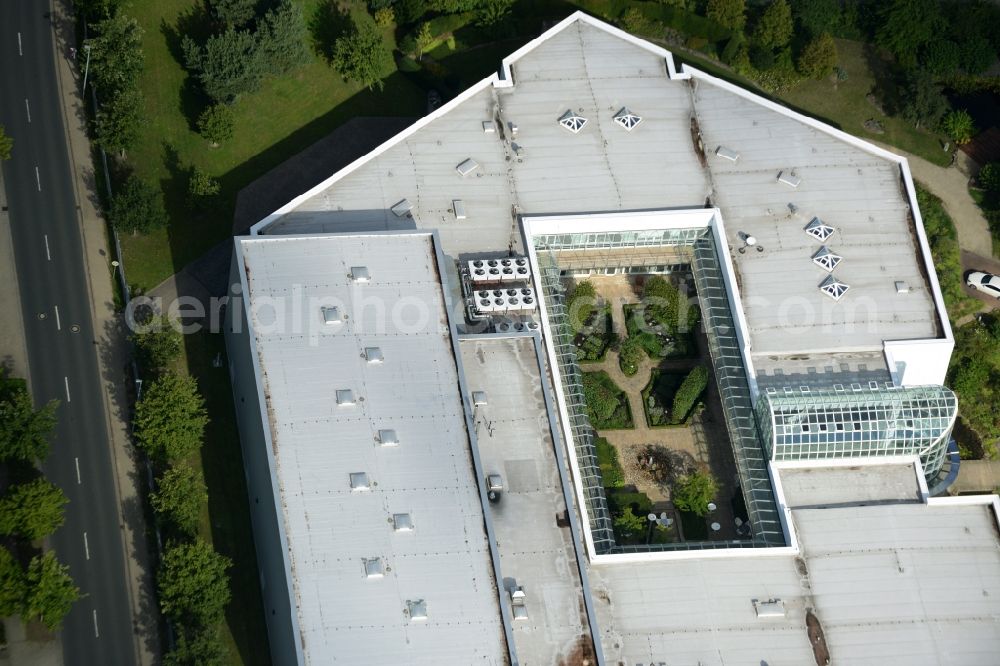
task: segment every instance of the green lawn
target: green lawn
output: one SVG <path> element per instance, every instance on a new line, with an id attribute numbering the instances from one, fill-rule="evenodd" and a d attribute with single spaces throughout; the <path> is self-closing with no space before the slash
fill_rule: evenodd
<path id="1" fill-rule="evenodd" d="M 172 226 L 145 236 L 127 236 L 122 239 L 129 282 L 149 290 L 212 246 L 230 236 L 236 193 L 266 171 L 308 147 L 352 117 L 362 115 L 420 116 L 424 111 L 425 94 L 412 80 L 396 72 L 388 75 L 383 92 L 371 92 L 346 82 L 320 58 L 285 77 L 266 80 L 260 91 L 242 98 L 234 105 L 236 129 L 234 138 L 215 150 L 193 130 L 193 121 L 207 102 L 194 88 L 172 51 L 178 17 L 200 5 L 196 0 L 140 0 L 126 10 L 138 19 L 144 30 L 145 71 L 142 79 L 146 116 L 141 136 L 126 160 L 140 175 L 163 185 Z M 221 205 L 210 213 L 194 214 L 186 208 L 186 172 L 194 164 L 220 180 L 224 189 Z M 308 20 L 317 4 L 316 0 L 300 0 Z M 391 28 L 384 32 L 391 39 Z"/>

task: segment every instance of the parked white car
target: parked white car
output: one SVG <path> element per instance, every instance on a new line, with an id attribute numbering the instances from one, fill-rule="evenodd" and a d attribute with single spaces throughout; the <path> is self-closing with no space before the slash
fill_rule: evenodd
<path id="1" fill-rule="evenodd" d="M 1000 299 L 1000 277 L 989 273 L 975 271 L 969 274 L 967 278 L 967 285 L 976 290 Z"/>

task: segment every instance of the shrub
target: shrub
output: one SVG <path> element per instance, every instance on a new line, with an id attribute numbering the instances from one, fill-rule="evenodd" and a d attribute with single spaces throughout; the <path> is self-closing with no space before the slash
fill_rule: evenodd
<path id="1" fill-rule="evenodd" d="M 942 122 L 942 130 L 955 141 L 955 143 L 960 145 L 970 142 L 976 131 L 971 115 L 963 109 L 959 109 L 951 112 L 946 115 Z"/>
<path id="2" fill-rule="evenodd" d="M 709 372 L 706 366 L 697 366 L 687 375 L 675 394 L 672 410 L 672 419 L 674 423 L 681 423 L 693 407 L 703 392 L 707 388 L 709 377 Z"/>
<path id="3" fill-rule="evenodd" d="M 605 372 L 584 372 L 582 376 L 582 386 L 588 413 L 592 426 L 596 429 L 619 429 L 632 427 L 625 396 Z"/>
<path id="4" fill-rule="evenodd" d="M 641 536 L 646 528 L 647 522 L 645 516 L 639 516 L 635 515 L 630 507 L 626 507 L 622 513 L 614 519 L 614 531 L 624 539 L 634 538 L 636 535 Z"/>
<path id="5" fill-rule="evenodd" d="M 626 376 L 634 376 L 638 371 L 639 365 L 643 359 L 644 353 L 641 345 L 637 338 L 631 337 L 627 337 L 621 344 L 619 350 L 619 364 L 622 371 Z"/>
<path id="6" fill-rule="evenodd" d="M 376 10 L 374 14 L 374 18 L 376 25 L 380 28 L 386 28 L 392 25 L 395 19 L 395 15 L 391 6 L 385 6 L 387 7 L 382 7 Z"/>
<path id="7" fill-rule="evenodd" d="M 808 43 L 800 55 L 796 64 L 800 73 L 809 78 L 820 79 L 830 74 L 837 63 L 837 57 L 836 45 L 832 37 L 828 34 L 824 34 L 815 38 Z"/>
<path id="8" fill-rule="evenodd" d="M 219 181 L 213 178 L 197 166 L 194 166 L 190 171 L 188 183 L 188 204 L 194 208 L 200 208 L 204 206 L 220 193 L 221 187 Z"/>
<path id="9" fill-rule="evenodd" d="M 597 309 L 597 302 L 596 291 L 592 283 L 588 281 L 582 281 L 576 285 L 568 295 L 565 302 L 567 316 L 571 330 L 575 333 L 581 332 L 586 326 Z"/>
<path id="10" fill-rule="evenodd" d="M 617 449 L 604 438 L 598 436 L 594 441 L 598 463 L 601 471 L 603 486 L 606 488 L 620 488 L 624 486 L 624 475 L 618 458 Z"/>
<path id="11" fill-rule="evenodd" d="M 962 268 L 958 243 L 954 223 L 945 211 L 940 200 L 918 185 L 916 189 L 917 199 L 946 307 L 953 321 L 979 308 L 979 301 L 967 295 L 964 290 Z"/>
<path id="12" fill-rule="evenodd" d="M 983 166 L 980 170 L 976 178 L 978 185 L 987 192 L 994 194 L 1000 194 L 1000 162 L 990 162 Z"/>

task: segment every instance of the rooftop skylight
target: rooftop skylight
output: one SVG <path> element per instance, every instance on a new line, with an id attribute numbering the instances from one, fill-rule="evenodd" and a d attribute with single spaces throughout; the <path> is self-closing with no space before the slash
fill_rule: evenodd
<path id="1" fill-rule="evenodd" d="M 804 229 L 805 232 L 822 242 L 829 238 L 834 233 L 835 229 L 825 223 L 819 217 L 814 217 Z"/>
<path id="2" fill-rule="evenodd" d="M 571 110 L 567 110 L 559 120 L 559 124 L 563 126 L 566 129 L 574 133 L 579 133 L 589 121 L 587 119 L 577 114 Z"/>
<path id="3" fill-rule="evenodd" d="M 626 107 L 622 107 L 614 117 L 615 122 L 628 131 L 630 131 L 638 125 L 642 120 L 642 118 L 631 111 Z"/>
<path id="4" fill-rule="evenodd" d="M 812 257 L 814 263 L 831 273 L 837 265 L 842 261 L 843 257 L 834 253 L 824 244 Z"/>
<path id="5" fill-rule="evenodd" d="M 829 275 L 819 286 L 820 290 L 832 298 L 836 301 L 839 301 L 843 295 L 847 292 L 850 287 L 845 283 L 842 282 L 833 275 Z"/>

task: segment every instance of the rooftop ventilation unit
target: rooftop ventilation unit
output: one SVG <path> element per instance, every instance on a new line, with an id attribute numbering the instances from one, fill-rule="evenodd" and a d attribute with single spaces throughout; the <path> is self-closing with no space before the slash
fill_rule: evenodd
<path id="1" fill-rule="evenodd" d="M 484 133 L 489 134 L 493 134 L 496 130 L 495 125 L 493 121 L 482 121 L 482 128 Z"/>
<path id="2" fill-rule="evenodd" d="M 367 267 L 363 266 L 355 266 L 350 268 L 350 276 L 353 281 L 359 283 L 366 283 L 371 281 L 370 273 Z"/>
<path id="3" fill-rule="evenodd" d="M 828 272 L 832 272 L 839 264 L 842 261 L 843 257 L 834 253 L 824 244 L 812 257 L 813 262 Z"/>
<path id="4" fill-rule="evenodd" d="M 396 532 L 406 532 L 413 531 L 414 527 L 410 514 L 406 513 L 397 513 L 392 516 L 393 527 Z"/>
<path id="5" fill-rule="evenodd" d="M 835 229 L 825 223 L 819 217 L 815 217 L 805 226 L 804 231 L 811 236 L 822 242 L 825 241 L 834 233 Z"/>
<path id="6" fill-rule="evenodd" d="M 791 171 L 780 171 L 777 177 L 777 181 L 796 189 L 801 183 L 801 178 L 797 176 Z"/>
<path id="7" fill-rule="evenodd" d="M 739 153 L 735 151 L 724 146 L 719 145 L 717 148 L 715 154 L 719 157 L 735 162 L 739 159 L 740 155 Z"/>
<path id="8" fill-rule="evenodd" d="M 820 290 L 837 302 L 840 300 L 850 287 L 831 274 L 819 285 Z"/>
<path id="9" fill-rule="evenodd" d="M 426 602 L 422 599 L 416 600 L 406 600 L 406 613 L 409 617 L 411 622 L 427 621 L 427 607 Z"/>
<path id="10" fill-rule="evenodd" d="M 355 397 L 352 389 L 341 389 L 336 391 L 336 402 L 338 406 L 353 406 L 355 403 Z"/>
<path id="11" fill-rule="evenodd" d="M 624 107 L 618 111 L 614 117 L 615 122 L 628 131 L 633 129 L 642 121 L 641 117 L 630 111 L 627 107 Z"/>
<path id="12" fill-rule="evenodd" d="M 325 325 L 333 325 L 342 323 L 343 319 L 339 308 L 334 306 L 323 306 L 321 309 L 321 314 Z"/>
<path id="13" fill-rule="evenodd" d="M 356 472 L 349 475 L 350 487 L 354 491 L 362 491 L 370 489 L 367 473 L 363 472 Z"/>
<path id="14" fill-rule="evenodd" d="M 511 137 L 517 137 L 519 130 L 518 125 L 512 121 L 508 121 L 508 126 L 509 132 Z"/>
<path id="15" fill-rule="evenodd" d="M 755 608 L 757 619 L 784 618 L 786 614 L 783 602 L 779 599 L 772 599 L 765 601 L 754 600 L 753 604 Z"/>
<path id="16" fill-rule="evenodd" d="M 488 403 L 487 394 L 483 391 L 472 391 L 472 397 L 473 405 L 478 407 L 479 406 L 486 406 Z"/>
<path id="17" fill-rule="evenodd" d="M 379 443 L 383 446 L 398 446 L 399 442 L 396 431 L 393 429 L 379 429 L 377 437 Z"/>
<path id="18" fill-rule="evenodd" d="M 908 284 L 904 281 L 895 281 L 895 288 L 897 294 L 906 294 L 910 292 L 910 288 Z"/>
<path id="19" fill-rule="evenodd" d="M 504 334 L 512 332 L 514 327 L 513 323 L 509 322 L 501 322 L 496 325 L 496 332 Z"/>
<path id="20" fill-rule="evenodd" d="M 465 205 L 462 200 L 452 200 L 452 210 L 456 220 L 465 220 L 467 217 Z"/>
<path id="21" fill-rule="evenodd" d="M 515 621 L 524 620 L 528 620 L 528 614 L 526 604 L 526 595 L 521 586 L 516 586 L 511 590 L 510 594 L 512 614 Z"/>
<path id="22" fill-rule="evenodd" d="M 588 121 L 586 118 L 578 115 L 571 110 L 567 110 L 560 118 L 558 122 L 561 126 L 575 134 L 580 132 L 584 128 Z"/>
<path id="23" fill-rule="evenodd" d="M 456 170 L 462 177 L 466 177 L 478 169 L 480 165 L 474 159 L 469 158 L 457 165 Z"/>
<path id="24" fill-rule="evenodd" d="M 400 201 L 391 207 L 391 212 L 398 217 L 404 217 L 412 210 L 414 206 L 408 199 L 405 198 Z"/>
<path id="25" fill-rule="evenodd" d="M 380 364 L 384 362 L 384 357 L 380 347 L 366 347 L 364 353 L 365 358 L 369 364 Z"/>
<path id="26" fill-rule="evenodd" d="M 376 557 L 374 558 L 363 558 L 363 564 L 366 578 L 382 578 L 384 575 L 384 567 L 381 558 Z"/>

